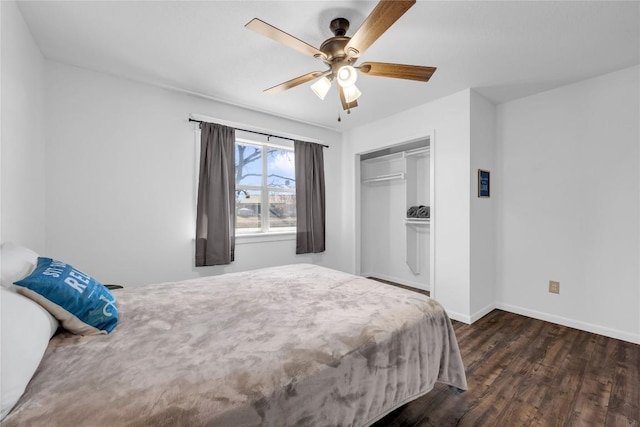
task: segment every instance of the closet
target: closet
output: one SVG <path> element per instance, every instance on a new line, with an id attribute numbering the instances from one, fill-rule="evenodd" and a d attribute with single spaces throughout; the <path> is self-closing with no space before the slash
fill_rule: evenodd
<path id="1" fill-rule="evenodd" d="M 379 278 L 430 291 L 430 217 L 425 217 L 425 209 L 421 209 L 421 218 L 416 217 L 414 210 L 408 212 L 411 207 L 431 207 L 430 181 L 430 149 L 429 138 L 410 143 L 391 147 L 360 155 L 360 271 L 363 276 Z"/>

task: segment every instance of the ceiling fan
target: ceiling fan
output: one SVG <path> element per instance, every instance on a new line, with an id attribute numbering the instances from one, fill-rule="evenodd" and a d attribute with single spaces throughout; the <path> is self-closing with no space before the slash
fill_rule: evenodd
<path id="1" fill-rule="evenodd" d="M 356 86 L 357 74 L 356 70 L 367 75 L 406 79 L 427 82 L 435 71 L 435 67 L 419 66 L 377 62 L 366 62 L 357 67 L 353 65 L 367 49 L 410 8 L 415 4 L 416 0 L 381 0 L 352 37 L 345 36 L 350 24 L 346 18 L 337 18 L 331 21 L 330 28 L 334 36 L 324 41 L 318 49 L 291 35 L 255 17 L 244 27 L 270 38 L 302 53 L 321 60 L 330 68 L 325 71 L 314 71 L 295 78 L 265 90 L 265 92 L 275 94 L 313 80 L 318 79 L 310 88 L 323 100 L 330 89 L 332 80 L 336 80 L 343 109 L 348 111 L 358 105 L 357 100 L 361 93 Z"/>

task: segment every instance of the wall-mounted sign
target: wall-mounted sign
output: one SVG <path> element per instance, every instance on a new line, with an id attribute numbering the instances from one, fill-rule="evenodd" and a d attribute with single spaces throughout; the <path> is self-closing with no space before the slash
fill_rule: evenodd
<path id="1" fill-rule="evenodd" d="M 478 197 L 483 197 L 490 198 L 490 171 L 478 169 Z"/>

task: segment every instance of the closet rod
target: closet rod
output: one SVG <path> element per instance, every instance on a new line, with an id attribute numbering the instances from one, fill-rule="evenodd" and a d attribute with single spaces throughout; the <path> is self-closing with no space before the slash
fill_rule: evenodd
<path id="1" fill-rule="evenodd" d="M 363 179 L 362 182 L 364 183 L 368 183 L 385 181 L 396 180 L 396 179 L 403 180 L 405 179 L 405 173 L 395 173 L 393 174 L 381 175 L 369 178 Z"/>
<path id="2" fill-rule="evenodd" d="M 269 137 L 275 137 L 277 138 L 284 139 L 292 141 L 296 141 L 298 140 L 292 138 L 275 135 L 261 132 L 250 130 L 245 129 L 235 128 L 237 130 L 252 133 L 261 135 Z M 189 122 L 196 122 L 200 124 L 204 123 L 208 123 L 203 121 L 190 118 L 189 117 Z M 320 145 L 326 148 L 330 148 L 329 147 L 328 145 L 312 142 L 307 141 L 306 142 L 312 143 Z M 301 142 L 305 142 L 305 141 L 301 141 Z"/>
<path id="3" fill-rule="evenodd" d="M 422 147 L 410 150 L 404 152 L 404 156 L 407 157 L 418 155 L 425 153 L 430 153 L 430 147 L 428 146 L 426 147 Z"/>

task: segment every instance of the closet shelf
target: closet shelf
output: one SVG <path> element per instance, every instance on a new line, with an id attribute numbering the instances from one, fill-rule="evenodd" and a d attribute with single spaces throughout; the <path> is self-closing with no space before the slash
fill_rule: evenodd
<path id="1" fill-rule="evenodd" d="M 369 183 L 386 181 L 395 180 L 404 180 L 405 178 L 405 173 L 393 173 L 395 174 L 380 175 L 369 178 L 363 179 L 362 182 L 365 183 Z"/>
<path id="2" fill-rule="evenodd" d="M 404 152 L 404 156 L 407 157 L 424 154 L 430 154 L 430 146 L 426 146 L 428 147 L 422 147 Z"/>
<path id="3" fill-rule="evenodd" d="M 429 225 L 430 223 L 430 218 L 405 218 L 404 221 L 406 225 Z"/>

